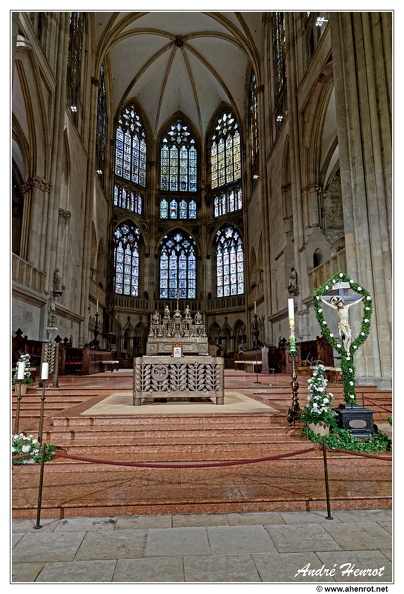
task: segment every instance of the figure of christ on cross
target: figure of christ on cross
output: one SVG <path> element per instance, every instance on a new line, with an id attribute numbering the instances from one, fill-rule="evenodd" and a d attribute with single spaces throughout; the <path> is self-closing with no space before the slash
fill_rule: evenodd
<path id="1" fill-rule="evenodd" d="M 339 320 L 338 327 L 344 349 L 349 353 L 352 340 L 351 328 L 349 322 L 348 311 L 351 306 L 363 300 L 363 296 L 351 301 L 351 303 L 345 303 L 343 295 L 335 295 L 328 299 L 321 297 L 321 301 L 338 312 Z"/>

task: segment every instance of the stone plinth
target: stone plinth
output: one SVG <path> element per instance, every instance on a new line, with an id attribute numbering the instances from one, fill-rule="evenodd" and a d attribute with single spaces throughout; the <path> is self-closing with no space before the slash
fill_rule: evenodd
<path id="1" fill-rule="evenodd" d="M 185 356 L 180 358 L 168 356 L 145 356 L 134 359 L 133 398 L 133 406 L 140 406 L 143 398 L 172 398 L 211 397 L 216 399 L 216 404 L 224 404 L 224 358 L 206 356 L 202 357 Z"/>

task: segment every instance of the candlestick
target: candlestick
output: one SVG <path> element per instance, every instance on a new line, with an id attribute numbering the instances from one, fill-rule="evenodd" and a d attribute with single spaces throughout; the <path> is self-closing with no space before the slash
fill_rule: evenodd
<path id="1" fill-rule="evenodd" d="M 25 376 L 25 362 L 20 361 L 19 363 L 18 361 L 18 372 L 17 379 L 19 380 L 23 380 Z"/>
<path id="2" fill-rule="evenodd" d="M 47 362 L 43 362 L 42 364 L 41 379 L 44 380 L 48 379 L 49 365 L 49 363 Z"/>

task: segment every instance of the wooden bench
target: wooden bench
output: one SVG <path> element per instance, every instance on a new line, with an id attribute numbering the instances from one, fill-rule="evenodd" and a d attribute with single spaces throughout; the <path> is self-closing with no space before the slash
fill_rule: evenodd
<path id="1" fill-rule="evenodd" d="M 119 370 L 119 361 L 117 360 L 104 360 L 103 362 L 102 360 L 103 371 L 105 372 L 109 370 L 111 373 L 115 370 Z"/>
<path id="2" fill-rule="evenodd" d="M 244 368 L 245 362 L 244 360 L 235 360 L 234 363 L 235 369 L 237 369 L 239 367 Z"/>
<path id="3" fill-rule="evenodd" d="M 243 362 L 245 363 L 244 368 L 247 374 L 248 373 L 260 373 L 261 371 L 262 365 L 262 361 L 247 360 Z"/>
<path id="4" fill-rule="evenodd" d="M 332 367 L 328 366 L 325 366 L 325 374 L 328 380 L 328 381 L 336 383 L 342 380 L 342 372 L 341 368 Z"/>

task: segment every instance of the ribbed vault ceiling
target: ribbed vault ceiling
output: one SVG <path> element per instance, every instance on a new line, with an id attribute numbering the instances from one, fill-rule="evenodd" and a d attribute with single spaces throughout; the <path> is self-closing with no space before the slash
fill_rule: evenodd
<path id="1" fill-rule="evenodd" d="M 242 112 L 249 64 L 253 66 L 258 79 L 257 65 L 263 12 L 155 12 L 141 13 L 119 12 L 104 12 L 94 13 L 100 65 L 108 60 L 110 64 L 114 115 L 129 98 L 138 100 L 147 116 L 155 136 L 163 125 L 176 112 L 181 111 L 188 117 L 203 137 L 213 113 L 222 101 L 231 104 L 239 117 Z"/>

